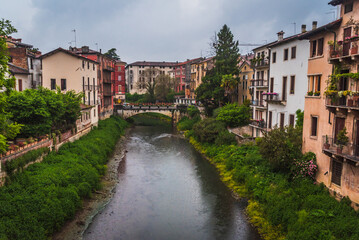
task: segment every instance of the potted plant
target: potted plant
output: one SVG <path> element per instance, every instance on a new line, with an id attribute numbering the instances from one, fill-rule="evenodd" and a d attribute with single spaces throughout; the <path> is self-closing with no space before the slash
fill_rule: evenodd
<path id="1" fill-rule="evenodd" d="M 313 96 L 313 91 L 308 91 L 307 94 L 309 96 Z"/>
<path id="2" fill-rule="evenodd" d="M 314 96 L 320 96 L 320 91 L 315 91 L 314 94 Z"/>
<path id="3" fill-rule="evenodd" d="M 324 149 L 329 149 L 330 146 L 329 141 L 328 135 L 325 135 L 325 138 Z"/>
<path id="4" fill-rule="evenodd" d="M 337 136 L 336 143 L 338 145 L 337 149 L 337 153 L 340 154 L 341 154 L 344 146 L 349 142 L 349 137 L 348 139 L 347 134 L 346 127 L 345 127 L 341 130 L 340 130 Z"/>

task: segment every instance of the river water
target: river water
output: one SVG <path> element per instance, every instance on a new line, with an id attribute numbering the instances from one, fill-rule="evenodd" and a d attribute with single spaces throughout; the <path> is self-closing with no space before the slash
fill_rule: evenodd
<path id="1" fill-rule="evenodd" d="M 133 129 L 127 142 L 127 156 L 121 163 L 119 170 L 119 180 L 116 187 L 116 192 L 107 206 L 94 218 L 92 223 L 82 237 L 86 240 L 113 240 L 122 239 L 126 240 L 147 239 L 165 240 L 176 239 L 186 240 L 195 239 L 260 239 L 258 233 L 248 222 L 244 213 L 246 204 L 244 200 L 239 201 L 234 199 L 231 193 L 221 181 L 214 167 L 201 157 L 187 141 L 172 133 L 171 129 L 166 129 L 162 127 L 142 127 L 138 126 Z"/>

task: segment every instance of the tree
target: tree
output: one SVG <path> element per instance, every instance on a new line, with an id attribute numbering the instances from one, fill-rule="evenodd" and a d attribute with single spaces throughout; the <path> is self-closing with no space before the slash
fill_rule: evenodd
<path id="1" fill-rule="evenodd" d="M 226 75 L 230 74 L 234 76 L 237 76 L 239 72 L 238 66 L 240 54 L 239 55 L 238 41 L 234 41 L 234 37 L 229 28 L 226 24 L 225 24 L 217 35 L 218 39 L 214 43 L 213 45 L 215 49 L 216 54 L 215 59 L 215 67 L 216 71 L 222 75 Z"/>
<path id="2" fill-rule="evenodd" d="M 111 58 L 115 60 L 120 60 L 120 58 L 116 52 L 117 50 L 116 48 L 112 48 L 105 53 L 103 54 L 106 56 Z"/>
<path id="3" fill-rule="evenodd" d="M 2 19 L 0 22 L 0 153 L 6 152 L 7 148 L 7 139 L 11 139 L 15 137 L 20 131 L 21 125 L 14 122 L 10 121 L 11 114 L 6 111 L 7 102 L 7 98 L 10 93 L 13 89 L 15 85 L 15 77 L 7 77 L 11 75 L 9 74 L 7 63 L 8 64 L 9 57 L 7 53 L 7 49 L 6 38 L 11 34 L 18 31 L 12 26 L 10 21 Z"/>
<path id="4" fill-rule="evenodd" d="M 175 81 L 169 75 L 161 74 L 157 76 L 155 80 L 156 82 L 155 90 L 155 94 L 156 100 L 160 101 L 161 102 L 167 102 L 172 100 L 170 95 L 172 95 L 172 99 L 174 95 L 174 93 Z"/>
<path id="5" fill-rule="evenodd" d="M 235 103 L 233 104 L 228 104 L 220 109 L 220 111 L 217 117 L 216 116 L 216 120 L 223 121 L 227 126 L 234 127 L 239 127 L 247 125 L 250 123 L 250 118 L 251 114 L 250 107 L 246 105 L 242 104 L 244 105 L 239 106 Z"/>
<path id="6" fill-rule="evenodd" d="M 138 82 L 137 83 L 137 87 L 140 89 L 146 89 L 146 93 L 145 96 L 144 101 L 150 103 L 154 103 L 156 100 L 155 92 L 156 84 L 156 79 L 160 72 L 160 70 L 156 68 L 150 68 L 145 70 L 140 74 L 140 78 Z"/>
<path id="7" fill-rule="evenodd" d="M 224 25 L 220 31 L 212 44 L 216 55 L 214 59 L 215 61 L 215 65 L 213 69 L 207 73 L 207 75 L 203 78 L 202 83 L 196 90 L 196 99 L 204 105 L 207 115 L 210 115 L 214 109 L 219 107 L 228 102 L 233 95 L 235 89 L 234 85 L 238 84 L 239 79 L 238 78 L 239 68 L 238 70 L 239 56 L 238 41 L 234 41 L 233 35 L 227 25 Z"/>

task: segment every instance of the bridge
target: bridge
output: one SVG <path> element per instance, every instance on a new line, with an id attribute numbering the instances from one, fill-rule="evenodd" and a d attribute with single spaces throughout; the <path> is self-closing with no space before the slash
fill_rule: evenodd
<path id="1" fill-rule="evenodd" d="M 167 116 L 171 118 L 173 122 L 177 122 L 180 120 L 181 116 L 181 110 L 183 111 L 182 112 L 188 107 L 184 106 L 131 106 L 115 105 L 114 113 L 119 116 L 124 117 L 122 118 L 126 119 L 135 115 L 145 113 L 159 113 Z"/>

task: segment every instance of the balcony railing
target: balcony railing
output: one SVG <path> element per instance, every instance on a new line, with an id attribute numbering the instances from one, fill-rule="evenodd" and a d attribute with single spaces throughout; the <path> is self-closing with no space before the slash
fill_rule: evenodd
<path id="1" fill-rule="evenodd" d="M 339 61 L 344 58 L 346 58 L 351 59 L 351 58 L 359 55 L 358 48 L 359 41 L 359 37 L 358 36 L 354 36 L 344 41 L 338 41 L 338 46 L 337 44 L 335 51 L 333 46 L 330 46 L 329 53 L 331 62 L 332 61 Z"/>
<path id="2" fill-rule="evenodd" d="M 267 59 L 264 59 L 255 63 L 255 67 L 258 67 L 256 68 L 261 67 L 265 67 L 269 66 L 269 59 L 265 58 Z"/>
<path id="3" fill-rule="evenodd" d="M 264 93 L 263 95 L 265 99 L 268 103 L 281 104 L 285 104 L 286 102 L 286 96 L 284 99 L 283 96 L 281 94 L 275 93 Z"/>
<path id="4" fill-rule="evenodd" d="M 348 143 L 344 145 L 338 145 L 333 137 L 327 135 L 323 135 L 325 136 L 322 136 L 323 141 L 322 148 L 323 152 L 327 154 L 332 155 L 340 156 L 345 158 L 359 163 L 359 145 L 357 145 L 352 143 Z"/>
<path id="5" fill-rule="evenodd" d="M 268 81 L 263 79 L 258 79 L 254 80 L 251 80 L 251 87 L 268 87 Z"/>
<path id="6" fill-rule="evenodd" d="M 266 107 L 266 104 L 264 100 L 252 100 L 252 105 L 251 103 L 252 106 L 261 107 Z"/>
<path id="7" fill-rule="evenodd" d="M 266 128 L 266 126 L 267 126 L 265 121 L 262 119 L 260 120 L 252 120 L 251 125 L 259 128 Z"/>
<path id="8" fill-rule="evenodd" d="M 334 98 L 332 97 L 327 97 L 326 100 L 326 106 L 329 107 L 336 107 L 343 108 L 358 109 L 359 111 L 359 96 L 346 96 L 338 97 L 338 96 Z"/>

